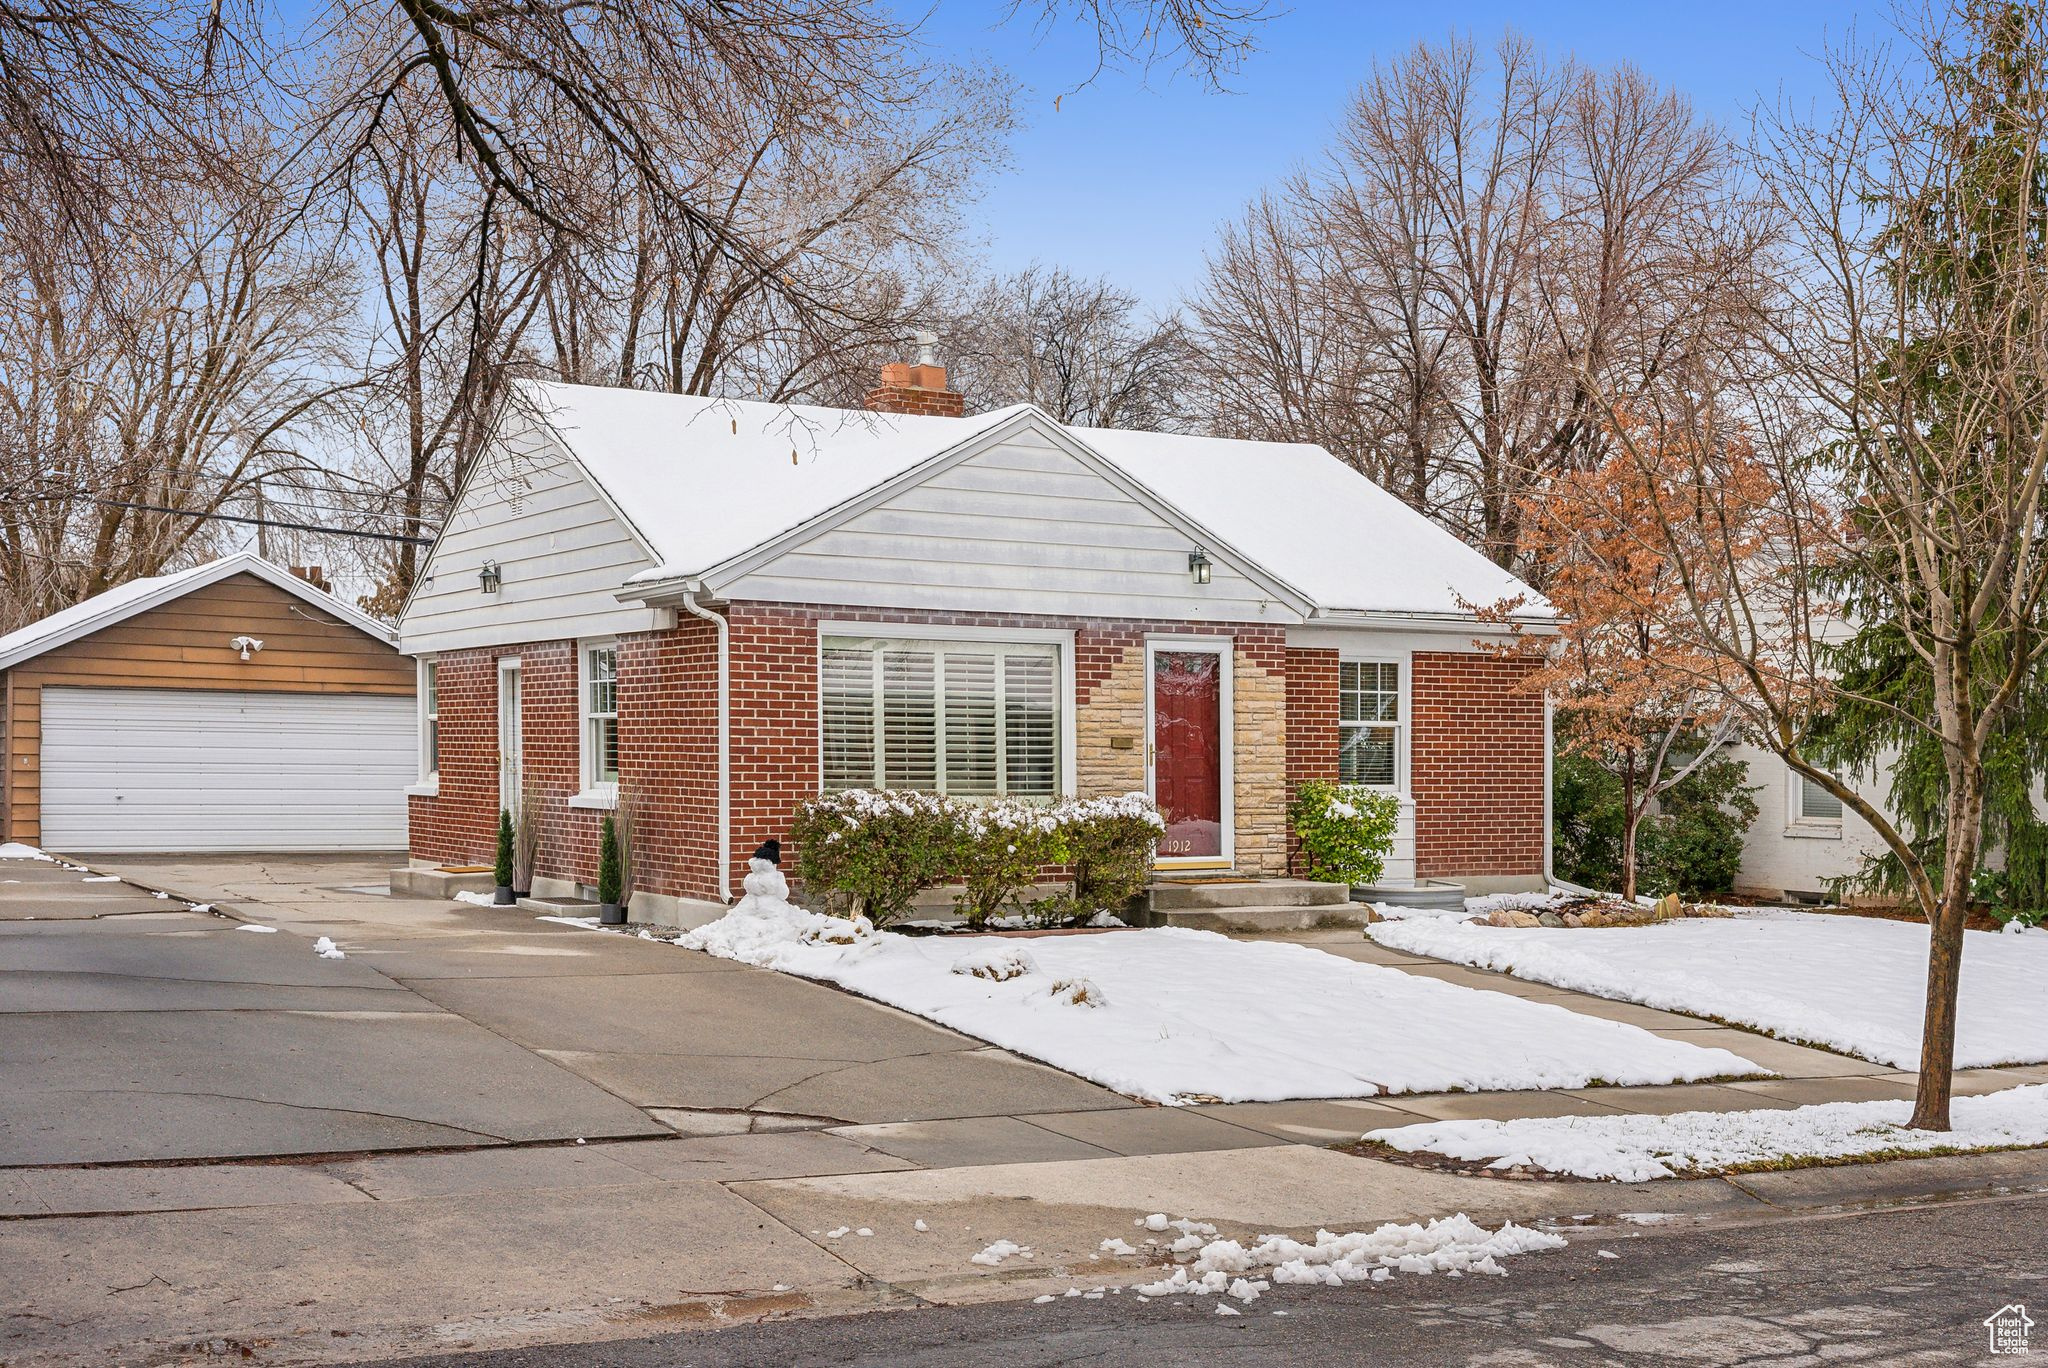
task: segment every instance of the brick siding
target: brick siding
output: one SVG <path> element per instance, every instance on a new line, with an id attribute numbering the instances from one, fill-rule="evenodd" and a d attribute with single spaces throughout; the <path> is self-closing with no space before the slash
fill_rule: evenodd
<path id="1" fill-rule="evenodd" d="M 1540 695 L 1517 687 L 1529 663 L 1480 653 L 1417 653 L 1413 657 L 1412 697 L 1411 790 L 1416 806 L 1416 856 L 1418 877 L 1538 875 L 1542 872 L 1545 841 L 1545 704 Z"/>
<path id="2" fill-rule="evenodd" d="M 1289 648 L 1286 653 L 1287 790 L 1290 797 L 1299 784 L 1311 780 L 1333 781 L 1338 777 L 1340 700 L 1339 695 L 1339 652 L 1334 649 Z M 1299 873 L 1299 840 L 1290 834 L 1288 844 L 1289 870 Z"/>

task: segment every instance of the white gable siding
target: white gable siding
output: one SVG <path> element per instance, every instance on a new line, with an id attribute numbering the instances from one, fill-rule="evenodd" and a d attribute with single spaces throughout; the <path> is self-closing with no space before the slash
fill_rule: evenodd
<path id="1" fill-rule="evenodd" d="M 976 454 L 716 589 L 727 598 L 852 606 L 1128 619 L 1296 622 L 1299 614 L 1226 565 L 1212 546 L 1212 583 L 1195 586 L 1187 564 L 1194 541 L 1075 457 L 1035 434 L 1024 434 Z"/>
<path id="2" fill-rule="evenodd" d="M 669 613 L 619 602 L 615 595 L 625 580 L 654 562 L 581 471 L 548 440 L 529 435 L 491 446 L 486 465 L 469 482 L 426 567 L 427 576 L 400 619 L 401 650 L 414 655 L 460 649 L 651 630 L 667 624 Z M 481 592 L 479 574 L 486 559 L 499 562 L 503 586 L 495 596 Z"/>

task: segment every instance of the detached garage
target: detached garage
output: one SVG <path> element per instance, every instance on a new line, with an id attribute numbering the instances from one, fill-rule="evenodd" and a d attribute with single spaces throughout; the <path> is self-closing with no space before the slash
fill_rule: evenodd
<path id="1" fill-rule="evenodd" d="M 132 582 L 0 638 L 0 755 L 4 755 L 3 838 L 67 853 L 399 850 L 406 842 L 404 789 L 418 773 L 414 664 L 396 652 L 385 627 L 290 573 L 252 555 L 236 555 L 173 574 Z"/>

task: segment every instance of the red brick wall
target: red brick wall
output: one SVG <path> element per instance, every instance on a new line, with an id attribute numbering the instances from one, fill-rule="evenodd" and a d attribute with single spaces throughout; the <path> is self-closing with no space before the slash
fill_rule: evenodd
<path id="1" fill-rule="evenodd" d="M 1411 686 L 1411 789 L 1416 805 L 1417 876 L 1541 874 L 1547 832 L 1545 820 L 1545 708 L 1542 696 L 1516 688 L 1529 663 L 1477 653 L 1415 653 Z"/>
<path id="2" fill-rule="evenodd" d="M 414 857 L 450 864 L 489 863 L 494 856 L 498 792 L 497 683 L 495 649 L 446 653 L 439 657 L 440 779 L 438 797 L 409 797 L 409 851 Z"/>
<path id="3" fill-rule="evenodd" d="M 1339 652 L 1334 649 L 1289 648 L 1286 653 L 1287 703 L 1287 786 L 1290 802 L 1297 785 L 1312 779 L 1335 780 L 1338 774 L 1339 746 Z M 1300 841 L 1289 832 L 1288 853 L 1290 872 L 1301 872 L 1298 860 Z"/>
<path id="4" fill-rule="evenodd" d="M 619 643 L 618 691 L 622 785 L 639 796 L 640 822 L 635 837 L 636 884 L 653 892 L 703 898 L 715 897 L 717 785 L 716 742 L 716 630 L 710 623 L 685 613 L 674 630 L 626 636 Z"/>

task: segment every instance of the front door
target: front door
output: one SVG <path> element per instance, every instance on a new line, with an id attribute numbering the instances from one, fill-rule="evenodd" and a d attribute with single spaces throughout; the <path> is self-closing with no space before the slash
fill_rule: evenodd
<path id="1" fill-rule="evenodd" d="M 1154 642 L 1149 647 L 1151 738 L 1150 789 L 1167 825 L 1156 852 L 1161 865 L 1228 866 L 1231 856 L 1229 750 L 1230 707 L 1228 643 L 1192 645 Z"/>
<path id="2" fill-rule="evenodd" d="M 501 660 L 499 664 L 498 687 L 498 730 L 501 782 L 500 807 L 508 811 L 516 811 L 523 788 L 523 750 L 521 704 L 521 675 L 518 661 Z"/>

